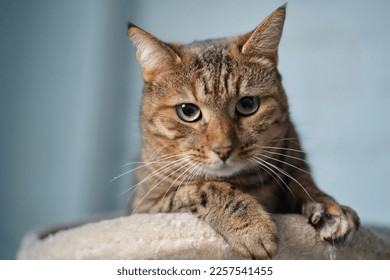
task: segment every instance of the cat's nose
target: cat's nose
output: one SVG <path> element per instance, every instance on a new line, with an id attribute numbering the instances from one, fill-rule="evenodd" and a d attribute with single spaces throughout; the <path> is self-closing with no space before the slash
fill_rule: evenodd
<path id="1" fill-rule="evenodd" d="M 233 147 L 229 145 L 230 146 L 217 146 L 212 148 L 213 152 L 217 154 L 220 159 L 225 162 L 230 156 L 232 152 L 233 148 Z"/>

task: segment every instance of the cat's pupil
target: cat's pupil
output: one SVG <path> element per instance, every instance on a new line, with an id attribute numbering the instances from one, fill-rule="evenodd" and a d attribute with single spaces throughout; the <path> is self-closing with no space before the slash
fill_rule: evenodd
<path id="1" fill-rule="evenodd" d="M 254 100 L 251 98 L 243 98 L 241 101 L 241 106 L 246 109 L 250 109 L 253 108 L 254 104 Z"/>
<path id="2" fill-rule="evenodd" d="M 190 104 L 182 104 L 181 107 L 184 114 L 185 115 L 189 117 L 193 116 L 196 113 L 197 109 L 194 105 Z"/>

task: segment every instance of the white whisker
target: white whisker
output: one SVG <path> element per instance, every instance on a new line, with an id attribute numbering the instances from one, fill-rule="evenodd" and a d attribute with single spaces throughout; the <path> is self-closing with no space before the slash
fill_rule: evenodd
<path id="1" fill-rule="evenodd" d="M 279 147 L 269 146 L 260 146 L 260 148 L 269 149 L 283 150 L 296 152 L 301 153 L 305 154 L 304 153 L 304 151 L 296 149 L 290 148 Z"/>
<path id="2" fill-rule="evenodd" d="M 200 164 L 198 163 L 196 163 L 195 166 L 194 170 L 190 171 L 192 172 L 192 176 L 190 177 L 189 178 L 188 182 L 192 181 L 196 176 L 200 176 L 202 174 L 198 171 L 201 171 L 202 168 Z"/>
<path id="3" fill-rule="evenodd" d="M 285 164 L 298 170 L 310 175 L 311 173 L 294 165 L 284 161 L 278 159 L 272 158 L 274 157 L 267 156 L 261 153 L 259 153 L 258 156 L 262 156 L 269 159 Z"/>
<path id="4" fill-rule="evenodd" d="M 263 170 L 267 172 L 278 184 L 283 190 L 285 190 L 281 184 L 281 181 L 283 183 L 286 188 L 287 188 L 294 198 L 296 198 L 294 194 L 291 189 L 285 181 L 281 178 L 277 172 L 265 164 L 266 162 L 266 161 L 260 158 L 254 158 L 253 161 L 263 167 Z M 275 174 L 277 178 L 275 178 L 273 174 Z M 279 180 L 276 179 L 278 178 Z M 280 180 L 280 182 L 278 181 Z"/>
<path id="5" fill-rule="evenodd" d="M 141 165 L 134 168 L 123 173 L 119 175 L 114 177 L 110 182 L 111 183 L 116 180 L 139 169 L 146 167 L 153 164 L 160 163 L 168 163 L 171 161 L 166 161 L 166 160 L 183 155 L 184 154 L 177 154 L 179 155 L 173 154 L 175 155 L 170 155 L 160 158 L 157 160 L 149 162 L 134 162 L 126 164 L 126 165 L 135 164 L 141 164 Z"/>
<path id="6" fill-rule="evenodd" d="M 251 169 L 252 170 L 257 174 L 260 180 L 262 188 L 264 186 L 264 182 L 263 178 L 261 174 L 261 169 L 262 171 L 261 167 L 259 171 L 259 167 L 255 164 L 257 163 L 251 161 L 251 159 L 250 159 L 247 161 L 249 166 Z"/>
<path id="7" fill-rule="evenodd" d="M 191 177 L 190 178 L 188 182 L 190 182 L 196 176 L 198 176 L 202 174 L 198 171 L 201 171 L 202 168 L 200 164 L 196 163 L 194 163 L 193 167 L 194 167 L 188 175 L 187 177 Z M 173 201 L 175 201 L 178 191 L 181 188 L 182 184 L 185 181 L 182 181 L 179 185 L 177 189 L 173 198 Z M 191 175 L 192 172 L 192 177 Z"/>
<path id="8" fill-rule="evenodd" d="M 137 204 L 133 210 L 132 213 L 133 215 L 134 213 L 139 206 L 150 193 L 162 182 L 167 178 L 172 175 L 172 174 L 177 172 L 189 164 L 191 163 L 189 162 L 188 162 L 183 166 L 182 166 L 178 169 L 177 169 L 172 173 L 170 173 L 164 177 L 150 188 L 150 189 L 142 198 Z M 181 166 L 182 162 L 185 162 L 185 160 L 181 161 L 180 164 Z"/>
<path id="9" fill-rule="evenodd" d="M 167 189 L 164 194 L 161 200 L 161 201 L 164 200 L 164 199 L 166 195 L 174 184 L 184 175 L 187 174 L 185 173 L 192 169 L 195 164 L 196 163 L 187 162 L 187 163 L 177 170 L 175 171 L 177 172 L 190 164 L 191 164 L 191 166 L 185 170 L 178 176 L 177 177 L 171 184 Z M 184 180 L 186 178 L 185 176 Z M 182 180 L 181 184 L 183 182 Z"/>
<path id="10" fill-rule="evenodd" d="M 177 157 L 185 155 L 184 153 L 180 154 L 169 154 L 161 157 L 156 160 L 152 161 L 148 160 L 149 161 L 142 161 L 130 162 L 123 165 L 121 166 L 124 167 L 125 167 L 129 165 L 138 164 L 144 164 L 160 162 L 173 157 Z"/>
<path id="11" fill-rule="evenodd" d="M 180 166 L 184 161 L 183 159 L 179 159 L 174 161 L 169 162 L 163 166 L 154 171 L 144 178 L 141 181 L 134 185 L 128 188 L 128 189 L 121 193 L 121 195 L 133 189 L 133 193 L 135 189 L 136 188 L 144 182 L 151 178 L 160 174 L 171 170 L 178 166 Z"/>
<path id="12" fill-rule="evenodd" d="M 166 146 L 161 146 L 160 148 L 156 149 L 156 151 L 150 155 L 150 158 L 149 156 L 148 161 L 152 161 L 158 154 L 159 152 L 163 150 Z"/>
<path id="13" fill-rule="evenodd" d="M 290 142 L 298 145 L 299 138 L 295 138 L 297 137 L 293 138 L 281 138 L 275 139 L 269 142 L 272 142 L 270 143 L 275 142 L 284 141 L 288 141 Z"/>
<path id="14" fill-rule="evenodd" d="M 260 152 L 264 152 L 274 155 L 278 155 L 285 156 L 285 157 L 293 159 L 304 162 L 308 164 L 310 163 L 306 160 L 302 158 L 297 157 L 282 153 L 269 151 L 270 150 L 263 150 Z"/>
<path id="15" fill-rule="evenodd" d="M 312 201 L 315 201 L 307 191 L 302 184 L 298 181 L 290 174 L 284 170 L 280 168 L 273 164 L 269 163 L 269 162 L 257 157 L 255 158 L 259 160 L 260 160 L 265 164 L 269 166 L 270 166 L 275 169 L 279 172 L 283 174 L 298 184 L 302 189 L 308 196 Z"/>

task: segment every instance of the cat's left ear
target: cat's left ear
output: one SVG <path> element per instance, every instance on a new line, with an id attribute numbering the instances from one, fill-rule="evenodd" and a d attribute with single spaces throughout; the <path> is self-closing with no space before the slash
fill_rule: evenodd
<path id="1" fill-rule="evenodd" d="M 266 18 L 255 30 L 248 34 L 244 36 L 245 42 L 242 47 L 241 52 L 245 55 L 257 57 L 261 56 L 263 57 L 265 56 L 269 58 L 277 65 L 278 56 L 277 55 L 278 47 L 282 34 L 282 32 L 286 15 L 286 4 L 277 9 Z"/>
<path id="2" fill-rule="evenodd" d="M 177 65 L 181 60 L 177 53 L 167 44 L 161 41 L 152 35 L 140 28 L 129 22 L 128 27 L 128 34 L 129 38 L 133 41 L 136 46 L 137 50 L 136 54 L 142 68 L 142 73 L 145 81 L 150 82 L 158 74 L 162 72 L 167 71 L 171 69 Z"/>

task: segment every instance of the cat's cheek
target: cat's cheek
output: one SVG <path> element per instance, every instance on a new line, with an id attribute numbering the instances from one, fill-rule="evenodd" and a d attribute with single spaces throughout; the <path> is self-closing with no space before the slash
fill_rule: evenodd
<path id="1" fill-rule="evenodd" d="M 149 119 L 149 120 L 146 124 L 145 129 L 154 136 L 158 136 L 171 140 L 176 140 L 176 139 L 184 137 L 185 135 L 190 133 L 189 129 L 181 124 L 179 122 L 170 120 L 165 118 L 157 117 L 153 117 Z"/>

